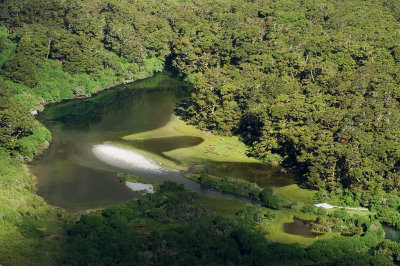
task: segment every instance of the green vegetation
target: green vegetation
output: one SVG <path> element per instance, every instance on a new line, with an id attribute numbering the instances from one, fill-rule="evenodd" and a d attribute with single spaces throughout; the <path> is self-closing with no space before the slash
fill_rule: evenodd
<path id="1" fill-rule="evenodd" d="M 148 154 L 150 156 L 172 168 L 182 168 L 182 166 L 187 166 L 192 163 L 207 161 L 215 161 L 219 162 L 223 161 L 234 162 L 259 162 L 258 160 L 246 156 L 246 146 L 239 141 L 237 137 L 227 136 L 220 136 L 199 130 L 193 126 L 187 124 L 174 115 L 173 115 L 166 125 L 160 128 L 153 130 L 126 136 L 122 139 L 127 140 L 146 140 L 155 138 L 178 137 L 188 136 L 202 138 L 203 142 L 197 145 L 170 150 L 163 152 L 163 154 L 180 162 L 180 166 L 154 153 Z"/>
<path id="2" fill-rule="evenodd" d="M 374 194 L 371 203 L 370 208 L 377 216 L 380 221 L 391 226 L 395 228 L 400 229 L 399 218 L 400 220 L 400 197 L 392 193 L 388 193 L 383 191 L 379 191 L 379 193 Z M 321 189 L 315 195 L 317 200 L 324 201 L 328 201 L 335 205 L 358 206 L 364 201 L 360 193 L 356 194 L 352 193 L 348 190 L 344 190 L 338 197 L 334 192 L 329 193 L 326 191 Z"/>
<path id="3" fill-rule="evenodd" d="M 343 209 L 337 209 L 333 211 L 326 215 L 326 209 L 319 208 L 312 211 L 318 215 L 317 220 L 313 225 L 313 230 L 317 232 L 337 232 L 343 235 L 362 235 L 366 236 L 371 234 L 372 230 L 380 236 L 378 237 L 382 237 L 384 232 L 380 225 L 379 221 L 375 219 L 370 215 L 360 214 L 355 213 L 351 214 L 347 212 Z"/>
<path id="4" fill-rule="evenodd" d="M 155 184 L 155 183 L 148 180 L 139 176 L 133 175 L 135 174 L 125 173 L 119 173 L 118 176 L 122 182 L 123 181 L 138 182 L 148 184 Z"/>
<path id="5" fill-rule="evenodd" d="M 399 142 L 397 136 L 399 126 L 398 79 L 398 50 L 399 36 L 395 30 L 399 24 L 396 13 L 387 6 L 386 1 L 294 1 L 255 1 L 245 4 L 240 1 L 233 1 L 217 10 L 213 7 L 213 12 L 204 12 L 197 16 L 197 25 L 201 31 L 183 31 L 181 44 L 175 46 L 176 57 L 174 63 L 179 72 L 189 75 L 196 73 L 194 84 L 195 92 L 187 102 L 181 105 L 180 114 L 188 121 L 204 129 L 227 134 L 238 134 L 252 149 L 251 154 L 269 162 L 279 162 L 297 172 L 309 188 L 323 188 L 339 194 L 342 189 L 348 189 L 353 193 L 362 194 L 363 206 L 372 204 L 372 196 L 381 190 L 397 192 L 398 188 L 398 156 Z M 202 9 L 211 10 L 211 6 L 203 4 Z M 189 46 L 184 42 L 191 39 Z M 188 10 L 187 17 L 192 14 Z M 176 25 L 181 29 L 185 26 Z M 197 52 L 189 53 L 190 49 Z"/>
<path id="6" fill-rule="evenodd" d="M 97 0 L 83 3 L 76 1 L 69 3 L 42 0 L 19 7 L 19 1 L 5 1 L 1 8 L 1 75 L 20 100 L 24 99 L 29 109 L 37 108 L 45 102 L 88 95 L 116 83 L 144 78 L 166 66 L 194 84 L 195 91 L 188 100 L 177 108 L 177 113 L 200 128 L 226 134 L 236 134 L 252 147 L 251 154 L 269 162 L 279 162 L 296 170 L 308 187 L 322 188 L 339 193 L 343 188 L 363 195 L 363 205 L 370 205 L 373 194 L 380 190 L 397 191 L 398 141 L 396 137 L 399 120 L 397 94 L 398 81 L 397 74 L 399 58 L 398 13 L 391 1 L 355 0 L 342 2 L 289 0 L 276 3 L 272 1 L 216 1 L 197 3 L 186 1 L 169 1 L 161 3 Z"/>
<path id="7" fill-rule="evenodd" d="M 298 185 L 294 184 L 292 185 L 282 187 L 274 188 L 274 191 L 286 200 L 294 202 L 300 202 L 306 204 L 316 203 L 315 196 L 315 191 L 313 191 L 305 189 L 300 188 Z"/>
<path id="8" fill-rule="evenodd" d="M 282 200 L 276 197 L 271 187 L 260 188 L 257 184 L 249 182 L 245 180 L 231 177 L 226 177 L 220 178 L 206 174 L 200 174 L 196 175 L 191 175 L 189 178 L 193 179 L 201 184 L 220 191 L 228 192 L 234 194 L 243 196 L 261 201 L 266 207 L 277 210 L 282 208 Z"/>
<path id="9" fill-rule="evenodd" d="M 0 83 L 0 146 L 6 148 L 11 154 L 15 151 L 22 151 L 23 147 L 22 148 L 19 142 L 24 136 L 29 135 L 34 126 L 34 121 L 33 117 L 29 114 L 25 106 L 16 103 L 11 101 L 10 97 L 11 97 L 9 90 L 4 83 Z"/>
<path id="10" fill-rule="evenodd" d="M 400 47 L 400 10 L 396 0 L 350 0 L 346 1 L 298 0 L 267 1 L 261 0 L 164 1 L 90 0 L 53 1 L 47 0 L 27 1 L 3 0 L 0 9 L 0 264 L 54 264 L 63 255 L 60 247 L 63 241 L 62 219 L 64 214 L 48 206 L 35 194 L 34 183 L 20 163 L 40 153 L 51 139 L 50 133 L 36 121 L 30 111 L 41 110 L 45 104 L 71 98 L 86 97 L 111 86 L 149 77 L 165 68 L 193 84 L 194 92 L 176 108 L 176 114 L 197 128 L 186 125 L 175 117 L 163 128 L 126 137 L 124 141 L 146 139 L 163 136 L 195 136 L 205 140 L 199 145 L 167 151 L 165 155 L 180 161 L 182 165 L 169 162 L 168 166 L 180 168 L 196 161 L 258 161 L 246 157 L 247 151 L 242 141 L 249 146 L 251 156 L 267 162 L 282 165 L 298 174 L 302 188 L 296 185 L 256 191 L 245 182 L 239 182 L 240 192 L 229 186 L 236 180 L 204 177 L 202 182 L 219 189 L 259 198 L 272 208 L 281 209 L 277 199 L 292 202 L 293 208 L 280 210 L 248 209 L 232 214 L 236 207 L 230 206 L 225 212 L 211 204 L 209 199 L 199 199 L 175 185 L 165 183 L 158 194 L 82 216 L 79 221 L 70 225 L 66 242 L 69 255 L 61 261 L 73 264 L 188 264 L 262 264 L 268 261 L 272 264 L 386 264 L 399 261 L 399 245 L 384 238 L 374 217 L 400 230 L 400 143 L 398 138 L 400 125 L 399 85 Z M 294 214 L 300 218 L 320 219 L 316 230 L 332 231 L 316 241 L 282 233 L 282 223 L 291 221 Z M 315 200 L 341 203 L 352 206 L 368 206 L 372 212 L 369 219 L 336 211 L 325 213 L 312 207 Z M 134 230 L 140 223 L 153 228 L 142 235 Z M 355 233 L 352 237 L 329 237 L 340 232 Z M 311 245 L 276 244 L 269 241 L 306 243 Z M 225 217 L 213 216 L 208 208 L 220 212 Z M 102 113 L 94 104 L 87 112 Z M 374 250 L 376 256 L 370 256 L 367 250 Z M 105 250 L 105 242 L 114 244 Z M 319 189 L 315 193 L 304 188 Z M 221 137 L 210 132 L 226 135 Z"/>
<path id="11" fill-rule="evenodd" d="M 123 265 L 168 264 L 186 265 L 190 263 L 199 264 L 207 264 L 264 265 L 267 260 L 269 265 L 296 265 L 320 263 L 336 264 L 340 262 L 345 264 L 352 261 L 360 265 L 391 265 L 390 260 L 381 255 L 371 256 L 367 253 L 370 248 L 376 246 L 381 235 L 370 232 L 370 236 L 356 237 L 337 237 L 330 239 L 318 240 L 306 248 L 292 244 L 281 244 L 273 242 L 263 235 L 258 225 L 270 217 L 271 213 L 258 206 L 246 206 L 229 218 L 220 216 L 220 212 L 214 213 L 193 204 L 197 201 L 196 196 L 184 190 L 182 186 L 169 182 L 165 182 L 160 186 L 160 190 L 154 194 L 145 195 L 142 199 L 110 207 L 102 211 L 83 215 L 79 221 L 70 225 L 68 229 L 67 245 L 68 255 L 63 261 L 76 265 L 81 264 L 95 264 L 104 265 L 117 261 Z M 392 247 L 381 248 L 381 253 L 393 251 Z M 104 245 L 105 241 L 112 245 Z M 154 225 L 147 228 L 146 224 Z"/>
<path id="12" fill-rule="evenodd" d="M 265 187 L 259 194 L 260 201 L 261 200 L 264 204 L 265 206 L 269 208 L 278 210 L 282 209 L 282 200 L 275 196 L 273 191 L 271 187 Z"/>
<path id="13" fill-rule="evenodd" d="M 23 264 L 40 265 L 48 265 L 55 264 L 56 260 L 63 255 L 62 246 L 65 233 L 63 220 L 68 219 L 68 215 L 63 211 L 47 205 L 40 197 L 35 194 L 35 181 L 34 177 L 28 174 L 26 167 L 13 159 L 3 150 L 0 150 L 0 259 L 0 263 L 4 265 L 19 265 Z"/>
<path id="14" fill-rule="evenodd" d="M 256 184 L 249 182 L 245 180 L 235 178 L 227 177 L 220 178 L 206 174 L 200 174 L 198 175 L 191 175 L 190 178 L 204 185 L 215 189 L 221 191 L 229 192 L 235 194 L 245 196 L 251 198 L 259 199 L 259 195 L 261 192 L 261 188 Z"/>
<path id="15" fill-rule="evenodd" d="M 376 252 L 377 254 L 382 255 L 389 258 L 394 262 L 398 264 L 400 261 L 400 244 L 393 241 L 388 240 L 384 240 L 378 247 L 377 251 Z"/>
<path id="16" fill-rule="evenodd" d="M 200 194 L 194 199 L 193 204 L 196 206 L 213 211 L 219 215 L 226 217 L 231 217 L 235 216 L 238 212 L 246 206 L 248 205 L 248 204 L 242 201 L 238 200 L 207 196 Z"/>

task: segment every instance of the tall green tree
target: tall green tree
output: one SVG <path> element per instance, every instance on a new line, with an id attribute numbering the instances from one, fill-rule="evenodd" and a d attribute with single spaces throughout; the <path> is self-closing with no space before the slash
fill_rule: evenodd
<path id="1" fill-rule="evenodd" d="M 31 133 L 32 127 L 33 129 L 34 120 L 31 114 L 27 110 L 25 106 L 14 102 L 10 100 L 11 94 L 6 85 L 2 82 L 0 82 L 0 145 L 6 148 L 12 152 L 16 152 L 21 149 L 21 148 L 17 140 Z"/>

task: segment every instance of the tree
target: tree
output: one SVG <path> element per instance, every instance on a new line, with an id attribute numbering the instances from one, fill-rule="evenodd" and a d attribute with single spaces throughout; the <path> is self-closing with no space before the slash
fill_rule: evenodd
<path id="1" fill-rule="evenodd" d="M 18 143 L 17 140 L 31 133 L 33 126 L 34 120 L 31 114 L 26 110 L 25 106 L 12 102 L 10 98 L 11 95 L 6 85 L 0 82 L 0 145 L 8 149 L 10 152 L 14 152 L 20 150 L 21 148 Z"/>

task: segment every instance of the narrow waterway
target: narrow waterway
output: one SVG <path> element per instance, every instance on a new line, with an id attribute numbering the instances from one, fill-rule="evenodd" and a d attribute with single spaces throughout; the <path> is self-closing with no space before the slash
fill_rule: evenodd
<path id="1" fill-rule="evenodd" d="M 101 148 L 105 142 L 121 140 L 123 136 L 155 129 L 163 126 L 168 122 L 174 110 L 176 103 L 183 99 L 187 93 L 187 84 L 163 75 L 158 75 L 151 79 L 145 80 L 104 91 L 91 98 L 72 100 L 48 106 L 39 118 L 51 131 L 54 140 L 44 154 L 33 161 L 30 166 L 31 172 L 38 177 L 38 193 L 51 204 L 73 210 L 79 210 L 109 205 L 140 196 L 118 180 L 117 173 L 122 172 L 129 172 L 153 181 L 169 180 L 184 184 L 186 188 L 199 193 L 230 198 L 236 198 L 246 201 L 252 202 L 252 200 L 226 193 L 221 193 L 202 186 L 184 177 L 182 173 L 161 167 L 147 167 L 143 160 L 140 164 L 128 166 L 122 162 L 133 158 L 131 153 L 119 153 L 119 163 L 110 163 L 110 160 L 102 160 L 104 153 Z M 272 173 L 273 177 L 269 176 L 269 180 L 276 180 L 277 185 L 286 185 L 293 182 L 289 176 L 281 174 L 278 169 L 272 169 L 268 166 L 261 164 L 226 163 L 222 166 L 214 162 L 206 162 L 205 167 L 209 173 L 222 176 L 226 175 L 241 177 L 250 180 L 262 180 L 263 173 Z M 163 151 L 200 144 L 203 140 L 197 137 L 189 136 L 133 142 L 130 145 L 162 155 Z"/>

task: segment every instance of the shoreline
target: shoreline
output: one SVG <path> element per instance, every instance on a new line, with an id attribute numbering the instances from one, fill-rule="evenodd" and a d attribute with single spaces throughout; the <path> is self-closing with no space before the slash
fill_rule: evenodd
<path id="1" fill-rule="evenodd" d="M 163 73 L 169 76 L 171 73 L 164 70 L 158 72 L 154 72 L 151 76 L 141 79 L 131 80 L 124 80 L 122 81 L 100 89 L 94 93 L 89 94 L 85 95 L 74 96 L 70 98 L 60 99 L 55 101 L 49 102 L 44 102 L 46 103 L 40 105 L 40 108 L 39 108 L 35 110 L 29 110 L 29 112 L 37 112 L 34 114 L 32 114 L 38 121 L 42 123 L 40 120 L 35 117 L 38 117 L 44 110 L 44 109 L 50 106 L 76 100 L 88 99 L 96 96 L 101 93 L 105 91 L 111 90 L 117 87 L 128 85 L 136 82 L 143 81 L 147 79 L 153 78 L 155 75 L 159 74 L 163 74 Z"/>
<path id="2" fill-rule="evenodd" d="M 138 152 L 122 147 L 112 144 L 102 143 L 104 144 L 97 144 L 92 147 L 92 152 L 96 158 L 105 163 L 112 166 L 126 170 L 152 171 L 158 173 L 162 173 L 168 171 L 167 169 L 160 166 L 155 162 L 147 158 Z"/>
<path id="3" fill-rule="evenodd" d="M 130 189 L 133 191 L 146 191 L 146 193 L 154 194 L 155 193 L 154 188 L 155 187 L 151 184 L 147 184 L 136 182 L 125 181 L 125 185 Z"/>

